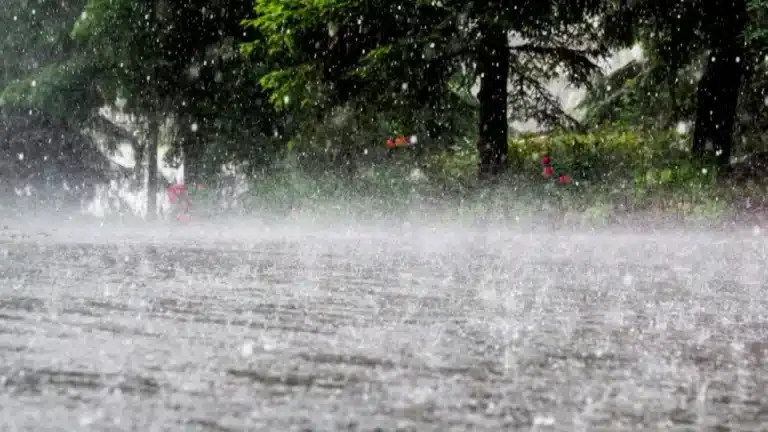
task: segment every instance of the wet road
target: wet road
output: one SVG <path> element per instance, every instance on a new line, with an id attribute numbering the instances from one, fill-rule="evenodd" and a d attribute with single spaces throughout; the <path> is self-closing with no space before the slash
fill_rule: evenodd
<path id="1" fill-rule="evenodd" d="M 353 430 L 607 430 L 768 430 L 768 249 L 768 239 L 748 233 L 724 235 L 676 232 L 651 234 L 536 234 L 508 231 L 472 232 L 441 228 L 392 231 L 288 230 L 248 235 L 107 234 L 89 228 L 70 235 L 0 234 L 0 430 L 83 431 L 235 430 L 312 431 Z"/>

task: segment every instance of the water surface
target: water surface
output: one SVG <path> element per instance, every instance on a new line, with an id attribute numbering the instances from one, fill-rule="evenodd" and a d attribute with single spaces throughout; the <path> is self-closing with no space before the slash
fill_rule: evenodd
<path id="1" fill-rule="evenodd" d="M 166 227 L 140 233 L 99 228 L 31 230 L 27 228 L 0 233 L 0 430 L 192 430 L 232 431 L 243 430 L 442 430 L 758 430 L 768 419 L 768 302 L 766 295 L 768 242 L 760 235 L 671 232 L 650 234 L 608 233 L 537 233 L 503 229 L 469 230 L 458 227 L 373 229 L 255 229 L 249 232 L 196 227 L 181 230 Z"/>

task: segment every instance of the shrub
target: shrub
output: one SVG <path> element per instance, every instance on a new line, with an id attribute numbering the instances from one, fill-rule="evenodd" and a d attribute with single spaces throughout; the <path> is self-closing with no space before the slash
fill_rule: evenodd
<path id="1" fill-rule="evenodd" d="M 673 131 L 640 129 L 611 125 L 587 133 L 555 132 L 548 135 L 522 135 L 510 139 L 508 174 L 494 186 L 477 183 L 477 153 L 472 143 L 462 142 L 450 150 L 429 154 L 418 160 L 388 160 L 367 165 L 353 176 L 342 168 L 311 174 L 295 166 L 269 171 L 255 180 L 252 196 L 255 210 L 306 210 L 311 212 L 398 217 L 409 209 L 437 205 L 458 216 L 489 215 L 494 214 L 501 218 L 551 218 L 581 221 L 591 224 L 618 218 L 627 213 L 654 214 L 665 217 L 671 216 L 689 220 L 714 219 L 727 213 L 737 194 L 718 185 L 714 167 L 694 162 L 688 150 L 688 138 Z M 560 174 L 567 174 L 572 180 L 569 184 L 557 184 L 557 180 L 544 178 L 541 158 L 546 155 L 551 159 L 555 179 Z M 408 175 L 417 165 L 426 171 L 428 181 L 412 181 Z"/>
<path id="2" fill-rule="evenodd" d="M 545 155 L 551 158 L 556 177 L 565 173 L 573 179 L 572 184 L 557 191 L 557 201 L 562 208 L 593 214 L 604 214 L 612 211 L 653 211 L 677 213 L 685 216 L 702 213 L 705 208 L 714 213 L 721 212 L 722 206 L 712 204 L 717 201 L 716 186 L 716 172 L 713 167 L 695 163 L 688 151 L 688 140 L 674 131 L 645 130 L 612 125 L 582 134 L 562 132 L 544 136 L 527 135 L 514 138 L 510 143 L 510 175 L 514 182 L 526 184 L 544 182 L 541 159 Z"/>

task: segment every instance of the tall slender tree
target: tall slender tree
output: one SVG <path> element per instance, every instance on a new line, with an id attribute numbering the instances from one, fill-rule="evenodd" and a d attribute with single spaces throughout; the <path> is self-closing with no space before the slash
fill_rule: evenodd
<path id="1" fill-rule="evenodd" d="M 746 38 L 750 25 L 747 0 L 727 0 L 680 2 L 657 0 L 640 0 L 632 2 L 624 2 L 609 15 L 610 27 L 621 31 L 606 33 L 607 41 L 614 46 L 628 46 L 640 42 L 648 55 L 643 67 L 636 70 L 631 84 L 643 83 L 650 85 L 630 88 L 624 85 L 612 86 L 607 102 L 604 97 L 593 97 L 587 102 L 596 108 L 615 106 L 616 99 L 610 95 L 633 93 L 646 92 L 645 99 L 660 107 L 665 107 L 677 117 L 690 115 L 694 122 L 694 128 L 691 146 L 692 152 L 699 158 L 716 160 L 721 166 L 727 165 L 731 158 L 738 118 L 739 99 L 753 76 L 752 71 L 759 67 L 756 47 Z M 670 104 L 657 104 L 657 94 L 666 95 Z M 696 83 L 695 92 L 691 92 L 688 84 L 692 81 Z"/>

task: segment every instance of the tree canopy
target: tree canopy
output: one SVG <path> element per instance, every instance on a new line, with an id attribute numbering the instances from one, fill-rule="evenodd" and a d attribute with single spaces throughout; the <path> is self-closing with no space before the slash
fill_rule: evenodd
<path id="1" fill-rule="evenodd" d="M 544 87 L 548 80 L 563 75 L 576 84 L 588 85 L 598 69 L 592 58 L 605 52 L 597 37 L 599 29 L 592 20 L 603 5 L 598 1 L 531 2 L 511 7 L 505 2 L 434 2 L 412 1 L 379 2 L 258 0 L 255 6 L 256 17 L 246 21 L 249 27 L 257 28 L 266 38 L 270 54 L 282 58 L 281 67 L 265 75 L 260 83 L 272 93 L 272 102 L 280 108 L 289 103 L 326 112 L 332 107 L 347 104 L 389 108 L 405 115 L 414 108 L 426 108 L 435 115 L 435 126 L 440 125 L 440 117 L 468 102 L 462 97 L 479 85 L 479 92 L 475 101 L 478 111 L 479 151 L 481 155 L 481 174 L 500 173 L 505 165 L 509 121 L 534 119 L 546 125 L 572 125 L 576 123 L 561 107 L 558 100 Z M 245 45 L 246 53 L 263 42 L 257 40 Z"/>
<path id="2" fill-rule="evenodd" d="M 721 0 L 709 2 L 670 2 L 658 0 L 643 0 L 630 3 L 609 17 L 615 27 L 627 29 L 624 33 L 607 35 L 614 45 L 625 46 L 638 43 L 645 49 L 646 58 L 618 71 L 603 81 L 600 89 L 590 95 L 585 102 L 593 122 L 629 115 L 626 120 L 656 123 L 667 126 L 678 121 L 691 121 L 694 126 L 691 148 L 701 158 L 715 158 L 722 167 L 729 164 L 733 152 L 734 136 L 744 132 L 745 123 L 759 122 L 760 110 L 754 110 L 756 98 L 763 101 L 765 64 L 760 43 L 763 34 L 761 19 L 767 5 L 759 0 Z"/>

